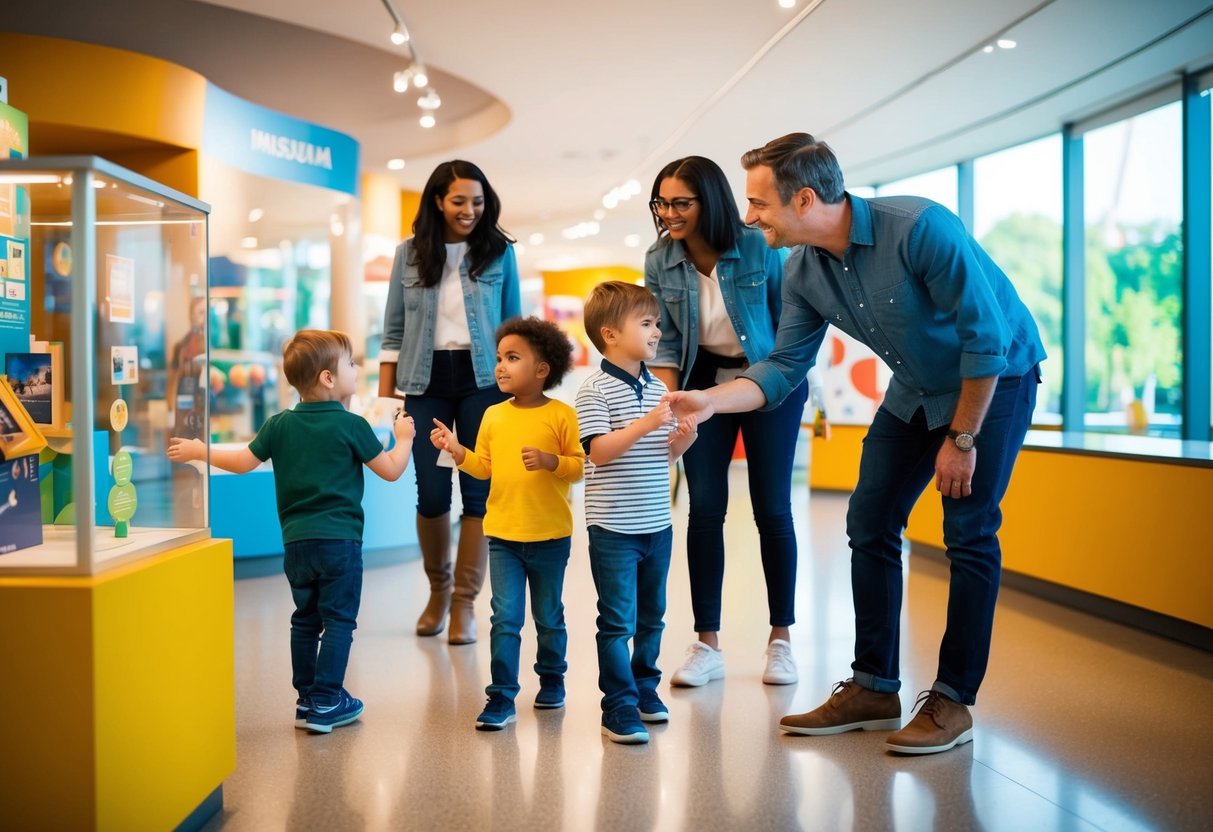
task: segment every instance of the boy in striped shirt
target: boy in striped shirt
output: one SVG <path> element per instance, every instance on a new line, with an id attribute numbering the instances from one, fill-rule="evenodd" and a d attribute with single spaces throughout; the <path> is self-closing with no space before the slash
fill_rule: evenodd
<path id="1" fill-rule="evenodd" d="M 654 295 L 642 286 L 612 280 L 598 285 L 585 303 L 584 321 L 588 336 L 604 357 L 600 369 L 587 378 L 577 393 L 576 406 L 581 441 L 587 457 L 584 497 L 591 568 L 598 595 L 597 641 L 603 709 L 602 732 L 615 743 L 645 743 L 650 738 L 643 723 L 668 721 L 668 712 L 655 691 L 661 675 L 656 663 L 660 648 L 672 540 L 669 467 L 696 439 L 696 426 L 693 418 L 677 423 L 663 397 L 667 387 L 647 370 L 644 361 L 654 358 L 660 336 L 658 306 Z M 629 656 L 628 639 L 634 642 Z"/>

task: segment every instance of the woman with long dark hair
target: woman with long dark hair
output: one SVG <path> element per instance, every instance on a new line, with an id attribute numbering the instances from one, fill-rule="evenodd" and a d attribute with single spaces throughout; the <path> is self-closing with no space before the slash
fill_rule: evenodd
<path id="1" fill-rule="evenodd" d="M 691 156 L 671 162 L 655 177 L 650 203 L 658 238 L 645 257 L 645 281 L 661 306 L 661 342 L 651 368 L 670 390 L 705 389 L 735 377 L 751 364 L 766 358 L 773 348 L 780 313 L 784 255 L 766 245 L 762 233 L 744 226 L 725 175 L 716 163 L 703 157 Z M 808 388 L 804 382 L 779 407 L 765 412 L 718 414 L 699 426 L 699 439 L 683 456 L 690 501 L 687 543 L 695 631 L 699 635 L 671 680 L 674 685 L 699 686 L 724 676 L 724 663 L 719 641 L 722 587 L 725 559 L 723 530 L 728 501 L 728 473 L 739 431 L 745 444 L 750 494 L 759 535 L 771 625 L 763 682 L 788 685 L 798 679 L 788 640 L 794 612 L 797 549 L 789 500 L 793 455 Z"/>
<path id="2" fill-rule="evenodd" d="M 391 274 L 380 357 L 380 396 L 407 397 L 407 410 L 418 425 L 432 426 L 435 418 L 454 429 L 463 444 L 474 447 L 484 409 L 507 398 L 495 384 L 496 328 L 505 320 L 520 314 L 519 276 L 511 238 L 499 227 L 500 201 L 483 172 L 471 162 L 456 160 L 439 164 L 425 184 L 412 236 L 397 248 Z M 417 477 L 417 534 L 432 594 L 416 625 L 419 636 L 439 635 L 450 611 L 449 643 L 466 644 L 477 641 L 473 605 L 484 580 L 488 550 L 482 527 L 489 482 L 458 474 L 463 509 L 453 575 L 451 566 L 450 515 L 453 466 L 444 467 L 426 429 L 414 439 L 413 459 Z"/>

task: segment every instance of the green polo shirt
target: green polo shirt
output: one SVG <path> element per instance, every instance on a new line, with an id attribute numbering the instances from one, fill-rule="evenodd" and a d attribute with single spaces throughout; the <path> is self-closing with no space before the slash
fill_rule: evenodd
<path id="1" fill-rule="evenodd" d="M 364 515 L 361 504 L 364 490 L 363 465 L 383 453 L 383 447 L 366 420 L 347 411 L 340 402 L 300 402 L 292 409 L 275 414 L 262 427 L 248 447 L 259 460 L 273 462 L 276 496 L 284 544 L 310 539 L 363 540 Z"/>

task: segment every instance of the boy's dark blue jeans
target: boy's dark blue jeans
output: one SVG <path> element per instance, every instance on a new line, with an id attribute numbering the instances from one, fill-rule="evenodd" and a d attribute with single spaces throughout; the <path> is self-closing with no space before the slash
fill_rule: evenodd
<path id="1" fill-rule="evenodd" d="M 518 681 L 522 628 L 525 620 L 526 592 L 529 583 L 531 594 L 531 610 L 536 629 L 537 649 L 535 671 L 541 679 L 562 682 L 566 669 L 567 636 L 562 599 L 564 576 L 571 549 L 571 537 L 543 541 L 519 542 L 489 537 L 489 572 L 492 595 L 491 603 L 490 662 L 491 682 L 486 689 L 487 696 L 500 696 L 512 702 L 520 689 Z"/>
<path id="2" fill-rule="evenodd" d="M 291 650 L 294 687 L 301 697 L 307 697 L 322 708 L 336 703 L 342 689 L 360 602 L 363 569 L 361 541 L 312 539 L 285 544 L 284 568 L 296 606 L 291 622 Z"/>
<path id="3" fill-rule="evenodd" d="M 603 692 L 602 707 L 605 714 L 621 706 L 638 706 L 640 691 L 654 692 L 662 676 L 657 664 L 664 624 L 667 578 L 672 548 L 672 527 L 645 534 L 625 534 L 590 525 L 588 529 L 590 565 L 598 595 L 597 640 L 600 688 Z M 630 656 L 628 640 L 633 642 Z"/>

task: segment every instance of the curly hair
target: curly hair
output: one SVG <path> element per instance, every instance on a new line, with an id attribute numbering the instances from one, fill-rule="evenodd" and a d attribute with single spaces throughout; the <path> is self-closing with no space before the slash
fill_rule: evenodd
<path id="1" fill-rule="evenodd" d="M 500 325 L 496 331 L 495 337 L 498 344 L 507 335 L 517 335 L 527 341 L 540 360 L 548 365 L 549 372 L 544 384 L 545 391 L 558 385 L 571 368 L 572 364 L 573 347 L 565 333 L 554 323 L 534 317 L 516 317 L 507 320 Z"/>

